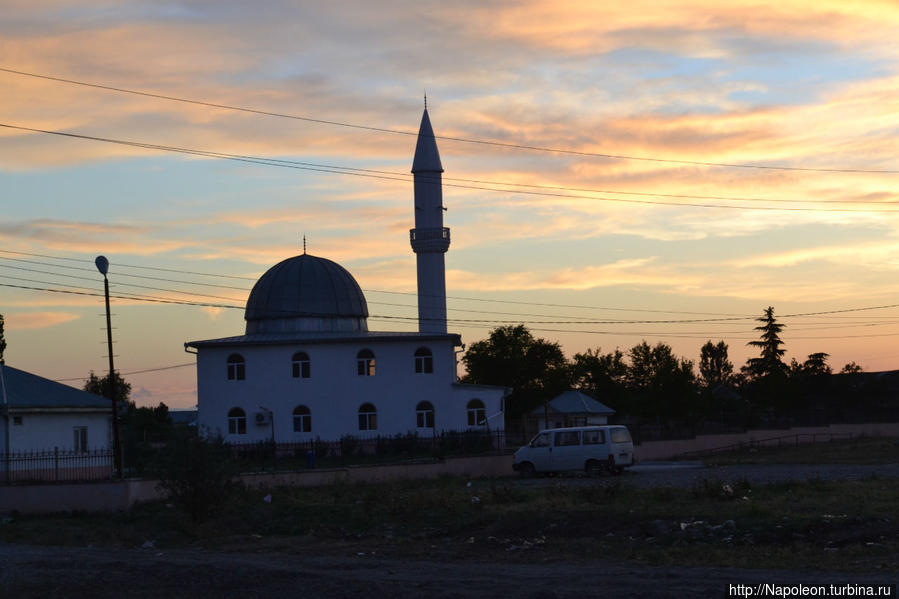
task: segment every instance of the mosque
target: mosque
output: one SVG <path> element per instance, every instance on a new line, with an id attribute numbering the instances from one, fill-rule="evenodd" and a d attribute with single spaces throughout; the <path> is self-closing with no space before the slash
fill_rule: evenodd
<path id="1" fill-rule="evenodd" d="M 444 255 L 450 246 L 450 229 L 443 226 L 442 165 L 426 106 L 417 139 L 413 163 L 415 228 L 410 230 L 410 242 L 417 261 L 419 332 L 379 332 L 367 330 L 368 309 L 364 294 L 351 274 L 334 261 L 304 253 L 285 260 L 269 269 L 254 285 L 245 308 L 246 331 L 244 335 L 185 343 L 185 351 L 195 350 L 197 356 L 198 426 L 208 433 L 220 432 L 228 442 L 249 442 L 274 439 L 279 443 L 338 439 L 345 436 L 369 437 L 413 433 L 428 437 L 445 431 L 502 430 L 505 388 L 458 383 L 456 373 L 457 357 L 463 348 L 460 335 L 447 332 Z"/>

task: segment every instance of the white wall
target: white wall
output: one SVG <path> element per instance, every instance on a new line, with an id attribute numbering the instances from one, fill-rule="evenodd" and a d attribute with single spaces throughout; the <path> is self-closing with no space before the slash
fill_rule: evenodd
<path id="1" fill-rule="evenodd" d="M 87 427 L 88 450 L 111 449 L 110 428 L 110 415 L 102 413 L 55 413 L 17 412 L 13 411 L 10 415 L 10 448 L 12 452 L 52 450 L 57 447 L 61 450 L 71 451 L 75 449 L 74 440 L 74 427 Z M 16 417 L 21 417 L 21 425 L 13 424 Z"/>
<path id="2" fill-rule="evenodd" d="M 488 416 L 498 411 L 502 394 L 501 390 L 455 385 L 455 355 L 452 340 L 422 341 L 414 338 L 398 341 L 379 341 L 375 338 L 369 342 L 331 343 L 230 348 L 202 348 L 197 356 L 199 427 L 210 432 L 221 431 L 229 441 L 246 442 L 272 439 L 271 425 L 256 426 L 254 416 L 263 406 L 274 411 L 274 433 L 276 442 L 297 442 L 318 438 L 331 441 L 345 435 L 361 436 L 393 435 L 417 430 L 422 435 L 432 435 L 431 429 L 416 429 L 416 405 L 421 401 L 429 401 L 435 407 L 435 431 L 467 429 L 467 402 L 476 397 L 484 402 Z M 378 430 L 362 431 L 358 430 L 358 409 L 364 403 L 373 403 L 377 410 Z M 247 435 L 228 435 L 228 411 L 234 407 L 241 407 L 247 414 Z M 310 408 L 312 415 L 312 433 L 293 432 L 293 409 L 301 404 Z M 356 355 L 362 349 L 369 349 L 375 353 L 376 375 L 371 377 L 357 375 Z M 291 358 L 296 351 L 304 351 L 310 356 L 311 378 L 292 378 Z M 227 380 L 227 357 L 233 353 L 242 354 L 246 367 L 246 380 Z M 424 345 L 433 353 L 433 373 L 421 374 L 414 371 L 414 352 Z M 491 420 L 491 429 L 502 429 L 502 418 Z"/>

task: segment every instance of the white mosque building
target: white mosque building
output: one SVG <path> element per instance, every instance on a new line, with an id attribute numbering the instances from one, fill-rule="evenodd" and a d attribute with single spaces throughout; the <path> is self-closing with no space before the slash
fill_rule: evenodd
<path id="1" fill-rule="evenodd" d="M 197 350 L 198 424 L 202 431 L 220 432 L 228 442 L 248 442 L 274 439 L 280 443 L 338 439 L 345 436 L 368 437 L 413 433 L 428 437 L 445 431 L 496 430 L 504 427 L 503 404 L 506 388 L 457 383 L 456 367 L 457 349 L 462 347 L 460 334 L 447 333 L 444 255 L 450 244 L 450 229 L 443 226 L 442 166 L 426 107 L 422 117 L 413 163 L 415 228 L 410 230 L 410 241 L 417 258 L 419 332 L 369 332 L 367 301 L 353 276 L 336 262 L 304 253 L 284 260 L 267 271 L 254 286 L 245 305 L 245 335 L 184 343 L 186 351 Z"/>

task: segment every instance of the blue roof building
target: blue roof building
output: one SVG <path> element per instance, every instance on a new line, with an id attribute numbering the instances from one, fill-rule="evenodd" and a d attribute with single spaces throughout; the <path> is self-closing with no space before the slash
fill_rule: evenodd
<path id="1" fill-rule="evenodd" d="M 3 420 L 0 432 L 0 453 L 31 451 L 45 451 L 55 449 L 78 452 L 110 448 L 111 402 L 106 398 L 74 388 L 0 363 L 0 414 Z"/>
<path id="2" fill-rule="evenodd" d="M 557 396 L 548 402 L 547 406 L 538 408 L 531 412 L 530 420 L 537 420 L 537 431 L 546 428 L 546 418 L 548 414 L 549 428 L 554 428 L 574 426 L 601 425 L 608 423 L 608 418 L 616 413 L 613 409 L 603 404 L 585 392 L 574 390 L 569 390 Z"/>

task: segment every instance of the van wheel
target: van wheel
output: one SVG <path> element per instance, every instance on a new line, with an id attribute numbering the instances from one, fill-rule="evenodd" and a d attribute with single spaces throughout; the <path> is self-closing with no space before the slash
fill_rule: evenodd
<path id="1" fill-rule="evenodd" d="M 595 477 L 600 476 L 603 470 L 603 465 L 599 460 L 588 460 L 585 466 L 585 470 L 588 476 Z"/>
<path id="2" fill-rule="evenodd" d="M 534 465 L 528 462 L 523 462 L 520 466 L 520 473 L 522 478 L 531 478 L 535 476 L 536 472 Z"/>

